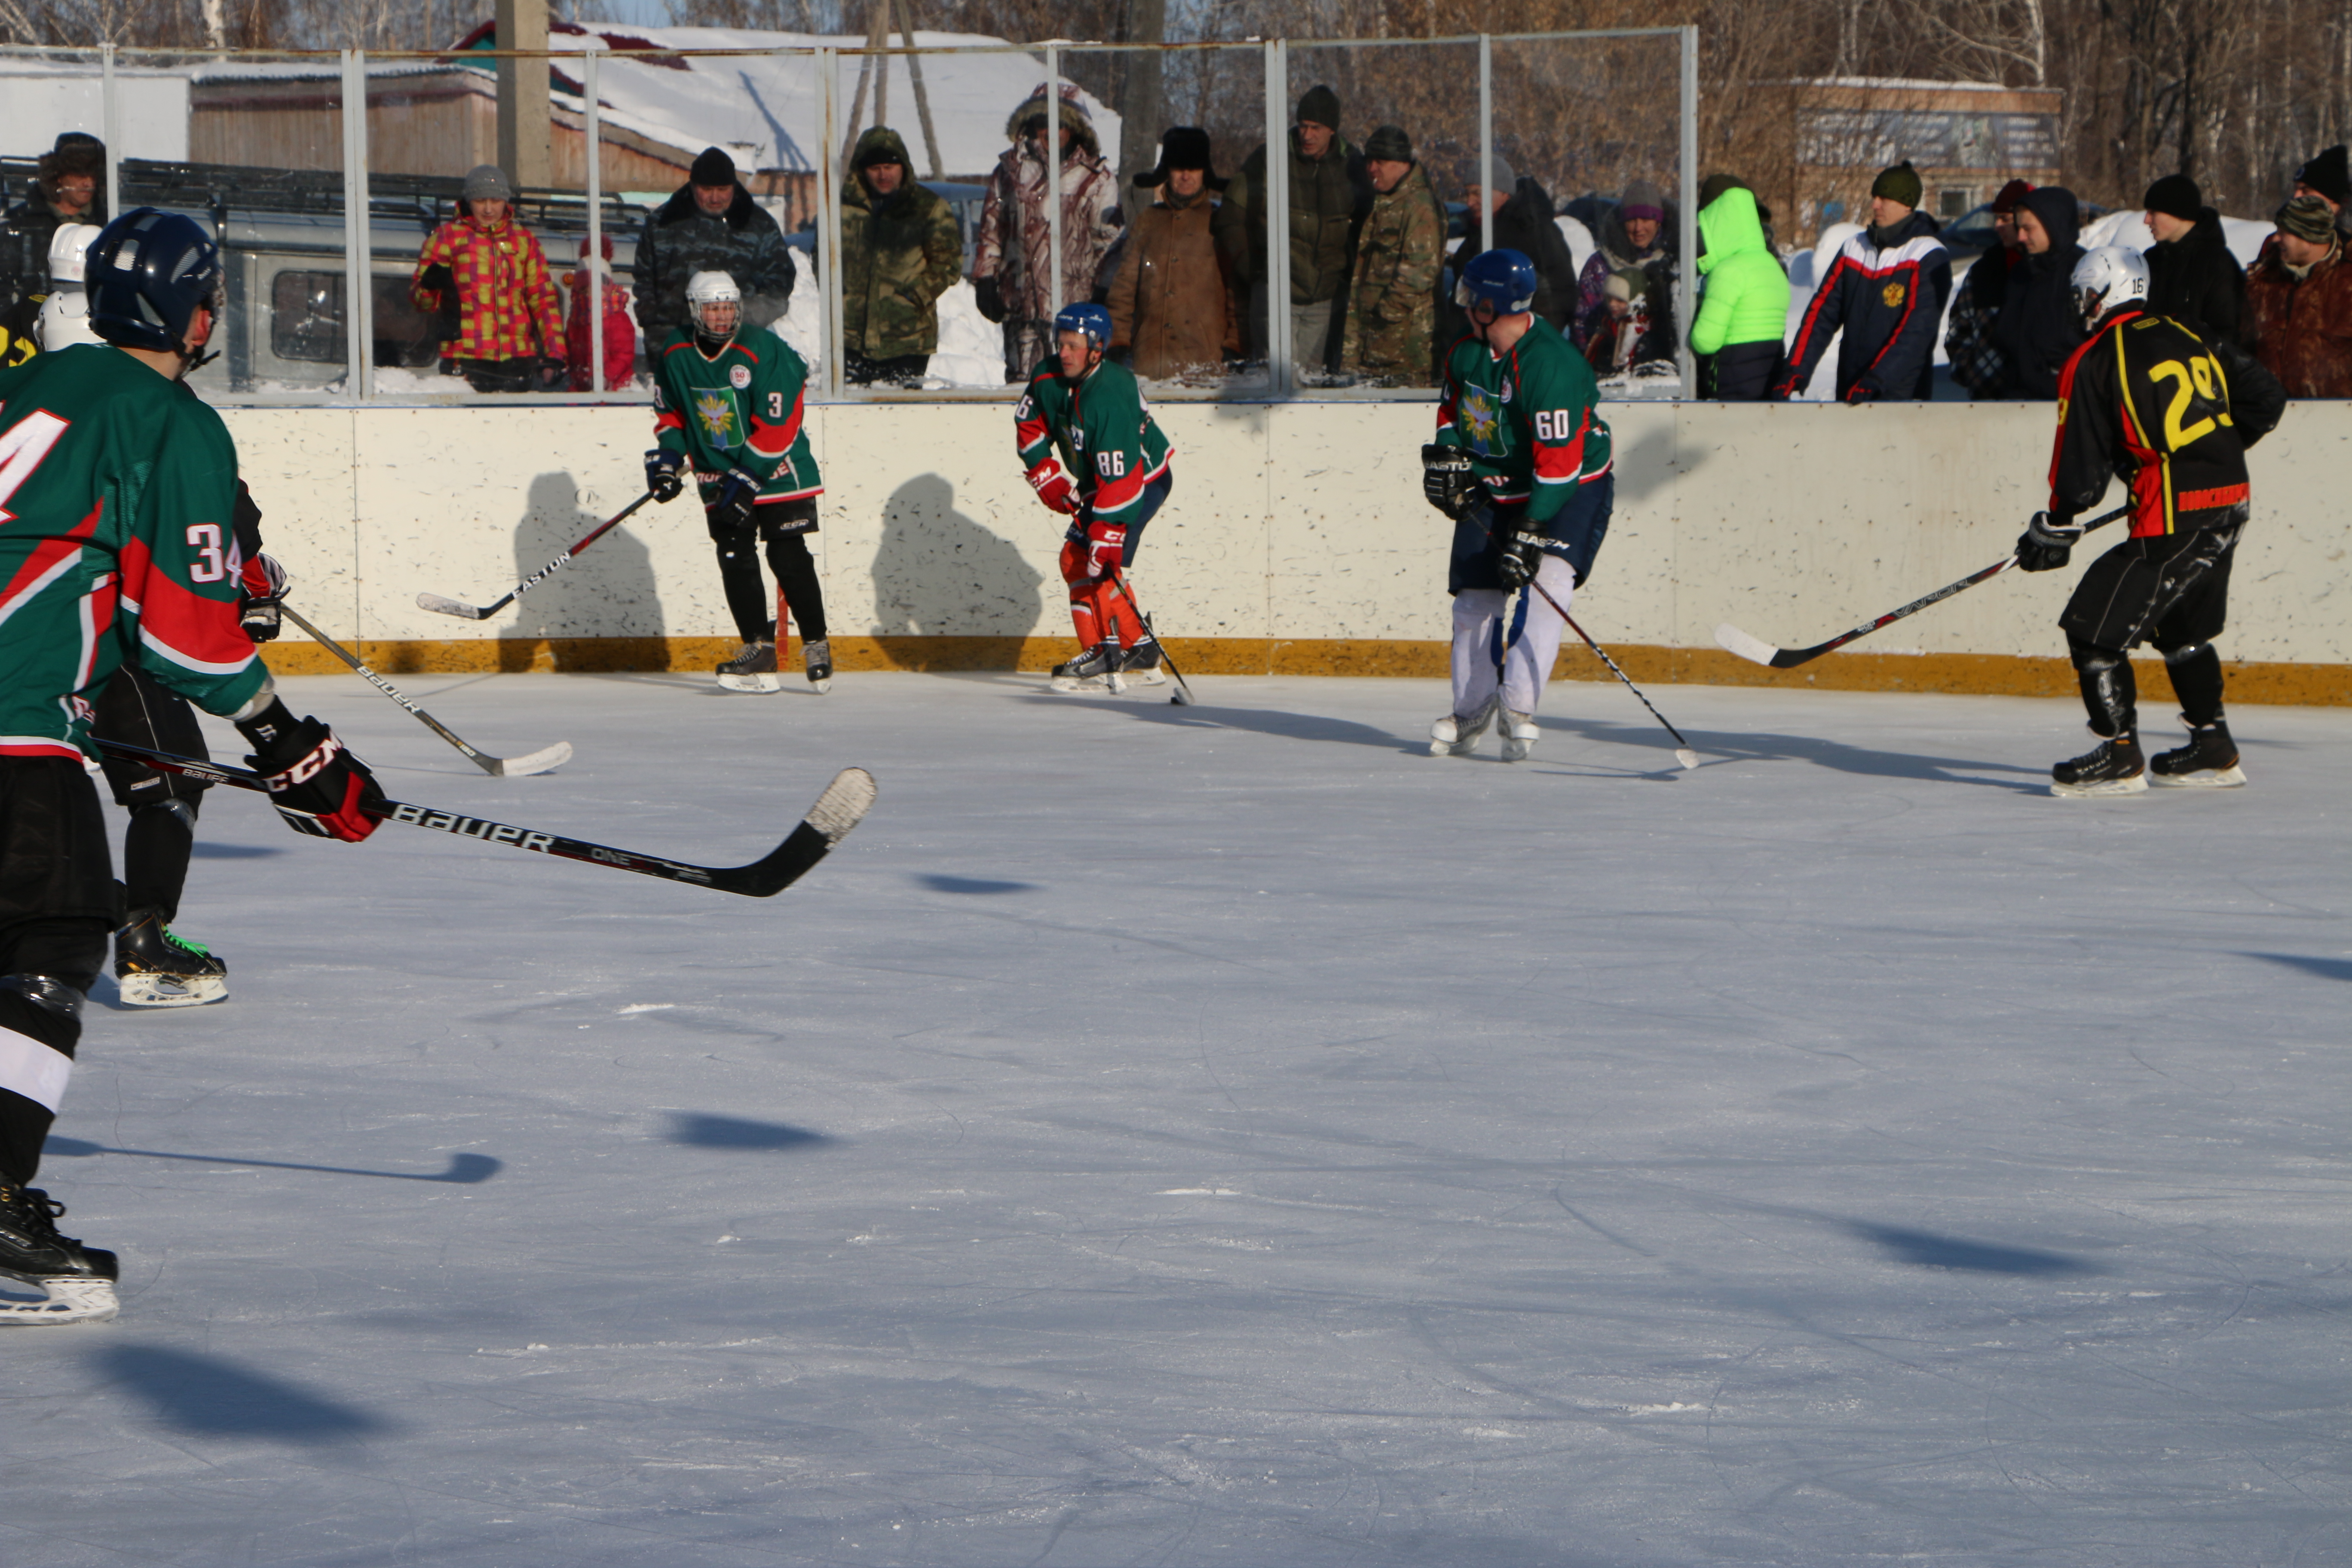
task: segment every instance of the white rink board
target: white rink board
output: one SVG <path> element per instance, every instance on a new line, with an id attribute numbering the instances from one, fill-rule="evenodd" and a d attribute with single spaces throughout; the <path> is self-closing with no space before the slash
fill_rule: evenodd
<path id="1" fill-rule="evenodd" d="M 1723 619 L 1770 637 L 1822 637 L 2000 558 L 2042 499 L 2053 412 L 2042 405 L 1748 405 L 1606 404 L 1619 452 L 1616 515 L 1583 607 L 1595 637 L 1633 644 L 1705 648 Z M 731 636 L 706 532 L 691 500 L 646 510 L 492 623 L 473 625 L 418 611 L 419 590 L 487 603 L 639 493 L 651 416 L 640 408 L 227 409 L 272 550 L 298 577 L 298 602 L 332 635 L 381 639 Z M 1418 455 L 1432 413 L 1422 404 L 1163 405 L 1155 411 L 1177 447 L 1174 497 L 1149 531 L 1135 577 L 1166 633 L 1192 638 L 1441 640 L 1448 634 L 1444 570 L 1450 526 L 1420 499 Z M 1062 523 L 1034 499 L 1013 458 L 1008 405 L 898 404 L 816 406 L 808 423 L 828 484 L 817 546 L 835 635 L 1058 636 L 1067 629 L 1056 565 Z M 2300 403 L 2252 457 L 2254 518 L 2235 565 L 2226 652 L 2238 659 L 2317 664 L 2352 663 L 2341 476 L 2352 469 L 2352 403 Z M 1881 635 L 1871 650 L 2050 657 L 2063 651 L 2053 621 L 2075 574 L 2068 570 L 1970 594 Z"/>

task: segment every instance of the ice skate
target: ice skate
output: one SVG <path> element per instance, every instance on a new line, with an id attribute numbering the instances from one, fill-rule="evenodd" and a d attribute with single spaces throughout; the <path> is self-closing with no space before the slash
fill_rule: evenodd
<path id="1" fill-rule="evenodd" d="M 821 694 L 829 690 L 833 670 L 828 639 L 803 642 L 803 659 L 805 676 L 812 688 Z"/>
<path id="2" fill-rule="evenodd" d="M 776 692 L 782 689 L 778 670 L 776 646 L 772 637 L 747 642 L 736 657 L 716 666 L 718 683 L 725 689 L 755 692 Z"/>
<path id="3" fill-rule="evenodd" d="M 1491 699 L 1473 715 L 1450 714 L 1432 725 L 1430 754 L 1433 756 L 1469 756 L 1497 711 L 1498 703 Z"/>
<path id="4" fill-rule="evenodd" d="M 1530 713 L 1505 710 L 1501 728 L 1502 747 L 1501 757 L 1504 762 L 1524 761 L 1530 753 L 1540 734 Z"/>
<path id="5" fill-rule="evenodd" d="M 2098 748 L 2053 767 L 2052 795 L 2065 798 L 2082 798 L 2134 795 L 2148 789 L 2146 761 L 2135 737 L 2127 735 L 2102 742 Z"/>
<path id="6" fill-rule="evenodd" d="M 1166 679 L 1161 668 L 1161 650 L 1154 637 L 1147 636 L 1121 653 L 1120 672 L 1128 684 L 1154 687 L 1165 684 Z"/>
<path id="7" fill-rule="evenodd" d="M 1125 683 L 1119 673 L 1121 656 L 1116 642 L 1107 640 L 1079 657 L 1055 668 L 1050 685 L 1052 690 L 1062 693 L 1098 689 L 1115 694 L 1125 690 Z"/>
<path id="8" fill-rule="evenodd" d="M 156 909 L 135 910 L 114 937 L 114 970 L 123 1005 L 145 1007 L 191 1006 L 224 1000 L 226 996 L 225 961 L 172 931 Z"/>
<path id="9" fill-rule="evenodd" d="M 2246 781 L 2236 748 L 2223 720 L 2200 728 L 2183 716 L 2183 722 L 2189 726 L 2190 739 L 2188 745 L 2155 755 L 2148 766 L 2152 783 L 2160 786 L 2216 788 L 2242 786 Z"/>
<path id="10" fill-rule="evenodd" d="M 54 1223 L 66 1210 L 41 1190 L 0 1184 L 0 1276 L 41 1288 L 47 1299 L 41 1301 L 0 1298 L 0 1325 L 55 1324 L 102 1321 L 114 1317 L 119 1308 L 113 1286 L 120 1268 L 116 1254 L 60 1235 Z"/>

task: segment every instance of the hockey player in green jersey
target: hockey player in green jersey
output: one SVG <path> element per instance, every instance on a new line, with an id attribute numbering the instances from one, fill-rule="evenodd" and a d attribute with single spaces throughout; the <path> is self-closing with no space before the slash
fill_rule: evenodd
<path id="1" fill-rule="evenodd" d="M 683 469 L 691 463 L 716 548 L 728 605 L 745 646 L 736 658 L 716 667 L 720 685 L 735 690 L 778 691 L 777 653 L 790 617 L 801 626 L 806 679 L 818 692 L 828 690 L 833 668 L 821 586 L 805 536 L 816 531 L 822 482 L 804 427 L 805 361 L 782 339 L 766 331 L 740 342 L 740 292 L 730 274 L 706 270 L 688 280 L 688 331 L 656 346 L 656 447 L 645 456 L 648 489 L 665 504 L 683 492 Z M 762 539 L 778 589 L 772 602 L 760 572 L 757 547 Z"/>
<path id="2" fill-rule="evenodd" d="M 1143 530 L 1172 490 L 1171 447 L 1151 416 L 1132 372 L 1102 357 L 1113 331 L 1108 310 L 1088 302 L 1066 306 L 1055 316 L 1056 353 L 1037 364 L 1015 409 L 1017 447 L 1029 481 L 1045 505 L 1071 518 L 1060 560 L 1081 653 L 1053 670 L 1052 689 L 1068 691 L 1095 687 L 1123 690 L 1123 672 L 1132 672 L 1146 685 L 1160 684 L 1160 651 L 1129 596 L 1123 573 L 1138 552 Z"/>
<path id="3" fill-rule="evenodd" d="M 231 719 L 249 741 L 279 813 L 299 830 L 355 842 L 371 833 L 388 805 L 368 770 L 316 719 L 296 719 L 280 700 L 239 621 L 240 560 L 234 535 L 236 455 L 224 423 L 183 384 L 212 329 L 222 276 L 216 248 L 192 219 L 143 207 L 117 219 L 90 248 L 91 322 L 109 346 L 71 346 L 0 374 L 0 1274 L 45 1286 L 47 1302 L 0 1304 L 0 1322 L 64 1322 L 113 1315 L 115 1255 L 58 1234 L 61 1205 L 30 1184 L 73 1064 L 83 998 L 103 963 L 118 909 L 104 820 L 83 760 L 93 697 L 129 662 L 210 712 Z"/>
<path id="4" fill-rule="evenodd" d="M 1611 517 L 1613 486 L 1610 430 L 1595 408 L 1599 389 L 1588 363 L 1562 337 L 1538 323 L 1530 310 L 1538 282 L 1533 264 L 1518 251 L 1496 248 L 1468 262 L 1455 290 L 1471 329 L 1446 354 L 1434 442 L 1423 447 L 1425 497 L 1456 521 L 1447 588 L 1453 596 L 1452 712 L 1432 726 L 1432 755 L 1467 755 L 1500 708 L 1505 761 L 1524 760 L 1539 736 L 1533 715 L 1554 661 L 1575 588 L 1588 577 Z M 1511 596 L 1527 588 L 1513 613 Z"/>

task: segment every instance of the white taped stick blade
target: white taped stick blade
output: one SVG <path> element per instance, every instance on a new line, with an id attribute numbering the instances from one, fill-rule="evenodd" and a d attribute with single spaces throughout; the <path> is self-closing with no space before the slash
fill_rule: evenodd
<path id="1" fill-rule="evenodd" d="M 8 1296 L 0 1296 L 0 1327 L 63 1324 L 109 1321 L 118 1315 L 119 1304 L 111 1280 L 77 1276 L 44 1278 L 36 1286 L 45 1291 L 46 1300 L 33 1300 L 16 1293 L 30 1288 L 8 1283 Z"/>
<path id="2" fill-rule="evenodd" d="M 572 760 L 573 752 L 570 742 L 560 742 L 541 751 L 520 756 L 501 760 L 494 773 L 495 776 L 508 777 L 529 776 L 547 773 L 564 765 Z"/>
<path id="3" fill-rule="evenodd" d="M 1727 623 L 1723 623 L 1715 627 L 1715 638 L 1721 647 L 1739 657 L 1760 665 L 1770 666 L 1780 649 Z"/>
<path id="4" fill-rule="evenodd" d="M 419 593 L 416 601 L 420 608 L 428 612 L 477 620 L 484 618 L 482 613 L 478 608 L 436 595 Z"/>
<path id="5" fill-rule="evenodd" d="M 841 771 L 807 813 L 805 822 L 824 836 L 829 845 L 837 844 L 863 819 L 877 799 L 877 787 L 871 774 L 859 767 Z"/>
<path id="6" fill-rule="evenodd" d="M 1699 761 L 1696 752 L 1687 749 L 1678 749 L 1675 753 L 1678 765 L 1685 770 L 1696 769 Z"/>

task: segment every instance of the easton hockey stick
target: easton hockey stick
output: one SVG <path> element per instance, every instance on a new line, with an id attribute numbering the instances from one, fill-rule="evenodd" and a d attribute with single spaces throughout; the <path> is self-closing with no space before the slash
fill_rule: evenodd
<path id="1" fill-rule="evenodd" d="M 1741 658 L 1778 669 L 1796 668 L 2003 573 L 2018 563 L 2014 551 L 2003 560 L 1831 639 L 1810 647 L 1791 649 L 1779 647 L 1726 623 L 1718 625 L 1714 635 L 1719 645 Z M 2128 504 L 2099 516 L 2084 526 L 2084 535 L 2127 514 Z"/>
<path id="2" fill-rule="evenodd" d="M 284 616 L 491 776 L 525 776 L 548 772 L 570 761 L 573 752 L 569 742 L 561 742 L 541 751 L 508 760 L 480 752 L 409 700 L 354 656 L 280 600 L 280 612 Z"/>
<path id="3" fill-rule="evenodd" d="M 651 489 L 619 511 L 490 605 L 475 606 L 436 595 L 419 593 L 416 600 L 420 609 L 478 621 L 489 617 L 571 562 L 575 557 L 654 498 Z"/>
<path id="4" fill-rule="evenodd" d="M 472 839 L 757 898 L 772 897 L 802 878 L 857 825 L 877 799 L 876 781 L 863 769 L 850 768 L 838 773 L 784 841 L 760 860 L 740 867 L 716 868 L 675 861 L 539 830 L 520 827 L 413 804 L 388 802 L 387 819 Z M 256 773 L 165 753 L 94 736 L 97 746 L 161 770 L 268 795 L 266 782 Z"/>
<path id="5" fill-rule="evenodd" d="M 1187 682 L 1163 643 L 1158 638 L 1151 616 L 1142 611 L 1119 567 L 1114 565 L 1110 570 L 1112 581 L 1135 607 L 1139 617 L 1160 652 L 1161 662 L 1165 665 L 1175 684 L 1176 689 L 1171 693 L 1171 703 L 1178 705 L 1194 705 L 1195 700 Z"/>
<path id="6" fill-rule="evenodd" d="M 1657 710 L 1608 654 L 1536 580 L 1530 579 L 1528 584 L 1550 605 L 1570 629 L 1574 631 L 1679 743 L 1675 755 L 1680 767 L 1686 770 L 1696 768 L 1699 758 L 1687 741 Z"/>

